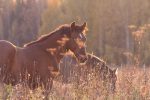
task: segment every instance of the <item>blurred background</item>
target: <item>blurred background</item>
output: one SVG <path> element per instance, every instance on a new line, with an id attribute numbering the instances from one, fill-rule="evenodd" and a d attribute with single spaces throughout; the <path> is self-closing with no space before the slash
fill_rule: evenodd
<path id="1" fill-rule="evenodd" d="M 87 39 L 87 48 L 89 53 L 92 53 L 101 58 L 105 60 L 108 64 L 121 65 L 143 65 L 150 66 L 150 0 L 0 0 L 0 39 L 8 40 L 18 46 L 22 46 L 26 43 L 37 39 L 41 35 L 49 33 L 62 24 L 70 23 L 74 21 L 78 24 L 82 24 L 83 22 L 87 22 L 88 26 Z"/>

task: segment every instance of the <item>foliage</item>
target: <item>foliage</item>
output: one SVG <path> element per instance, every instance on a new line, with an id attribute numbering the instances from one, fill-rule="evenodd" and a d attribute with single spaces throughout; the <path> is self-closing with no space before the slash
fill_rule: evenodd
<path id="1" fill-rule="evenodd" d="M 87 33 L 88 40 L 87 41 L 87 45 L 88 51 L 102 58 L 111 64 L 111 63 L 119 65 L 124 64 L 134 64 L 138 62 L 141 64 L 145 64 L 149 65 L 150 54 L 149 51 L 149 41 L 150 39 L 148 34 L 149 28 L 144 31 L 144 36 L 140 39 L 141 43 L 140 46 L 136 40 L 135 42 L 135 36 L 131 33 L 138 31 L 141 27 L 145 27 L 145 25 L 149 25 L 150 21 L 150 11 L 149 13 L 150 5 L 150 0 L 126 0 L 122 1 L 118 0 L 111 1 L 107 0 L 93 0 L 95 1 L 87 0 L 0 0 L 0 39 L 5 39 L 10 41 L 19 46 L 21 46 L 26 43 L 36 39 L 40 35 L 48 33 L 53 30 L 61 24 L 70 23 L 73 21 L 75 21 L 80 24 L 85 21 L 88 23 L 88 27 L 89 31 Z M 140 60 L 136 61 L 135 55 L 137 55 L 137 50 L 140 55 Z M 137 28 L 131 29 L 130 26 L 133 27 L 135 26 Z M 140 52 L 138 51 L 140 47 Z"/>

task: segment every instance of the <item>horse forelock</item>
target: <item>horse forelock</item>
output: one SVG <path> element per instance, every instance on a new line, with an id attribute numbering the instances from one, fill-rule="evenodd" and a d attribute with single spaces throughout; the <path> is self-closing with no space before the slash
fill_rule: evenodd
<path id="1" fill-rule="evenodd" d="M 35 44 L 43 41 L 48 39 L 53 35 L 60 35 L 64 36 L 65 35 L 69 37 L 71 36 L 69 36 L 70 34 L 69 35 L 71 28 L 70 30 L 70 25 L 66 24 L 65 24 L 61 26 L 60 26 L 53 31 L 48 34 L 43 35 L 36 40 L 31 42 L 24 45 L 24 47 L 27 47 Z"/>

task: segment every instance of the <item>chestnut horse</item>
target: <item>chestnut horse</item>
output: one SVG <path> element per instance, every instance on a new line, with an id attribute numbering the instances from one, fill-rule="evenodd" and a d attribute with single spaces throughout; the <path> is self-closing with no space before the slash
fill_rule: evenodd
<path id="1" fill-rule="evenodd" d="M 37 40 L 27 44 L 22 47 L 18 47 L 9 42 L 4 40 L 0 40 L 0 81 L 7 84 L 12 84 L 13 86 L 21 82 L 26 82 L 29 87 L 29 88 L 34 89 L 38 87 L 39 86 L 44 86 L 45 90 L 50 90 L 52 86 L 53 78 L 53 70 L 54 72 L 58 71 L 58 65 L 61 59 L 65 54 L 66 52 L 71 51 L 74 53 L 78 60 L 78 61 L 82 63 L 86 61 L 87 58 L 86 53 L 85 43 L 86 41 L 85 33 L 84 32 L 86 28 L 86 22 L 82 25 L 76 25 L 74 21 L 73 23 L 64 25 L 61 26 L 54 31 L 46 35 L 41 37 Z"/>
<path id="2" fill-rule="evenodd" d="M 83 65 L 78 64 L 78 63 L 75 57 L 71 55 L 65 55 L 60 64 L 60 73 L 61 71 L 60 75 L 62 78 L 62 82 L 64 83 L 68 83 L 72 82 L 72 80 L 71 78 L 79 77 L 77 79 L 78 82 L 80 78 L 80 77 L 84 77 L 86 81 L 86 78 L 88 78 L 88 75 L 94 73 L 94 75 L 97 75 L 101 82 L 102 80 L 103 82 L 104 89 L 106 87 L 107 90 L 113 92 L 115 91 L 116 83 L 117 79 L 116 70 L 118 69 L 111 70 L 113 69 L 109 68 L 103 60 L 92 54 L 87 53 L 88 58 L 84 65 L 82 64 Z M 83 67 L 78 67 L 81 66 Z"/>

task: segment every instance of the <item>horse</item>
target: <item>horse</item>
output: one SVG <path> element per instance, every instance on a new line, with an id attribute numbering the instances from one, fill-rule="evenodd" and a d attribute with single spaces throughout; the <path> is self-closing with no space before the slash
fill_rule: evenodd
<path id="1" fill-rule="evenodd" d="M 37 88 L 39 86 L 43 86 L 44 90 L 48 91 L 51 90 L 52 86 L 53 80 L 55 76 L 52 72 L 59 72 L 58 65 L 63 57 L 67 52 L 72 51 L 78 60 L 79 63 L 83 63 L 87 60 L 86 49 L 86 36 L 85 32 L 86 28 L 86 22 L 81 25 L 76 25 L 74 21 L 70 24 L 65 24 L 60 26 L 53 31 L 43 36 L 36 40 L 26 44 L 22 47 L 20 47 L 16 46 L 9 42 L 5 40 L 0 40 L 0 80 L 1 82 L 6 84 L 10 84 L 13 86 L 23 82 L 26 82 L 29 88 L 33 90 Z"/>
<path id="2" fill-rule="evenodd" d="M 108 66 L 103 60 L 92 54 L 88 53 L 87 54 L 88 58 L 86 62 L 85 63 L 85 64 L 80 65 L 77 61 L 75 57 L 71 55 L 65 55 L 60 64 L 60 75 L 62 78 L 62 83 L 67 84 L 67 83 L 71 83 L 72 78 L 76 76 L 77 76 L 77 72 L 78 73 L 78 77 L 82 76 L 87 78 L 89 74 L 95 73 L 93 74 L 97 75 L 101 82 L 102 79 L 103 87 L 108 87 L 104 89 L 107 89 L 109 92 L 109 90 L 114 93 L 116 88 L 117 74 L 117 69 L 113 69 L 113 70 L 110 68 Z M 60 80 L 59 78 L 58 82 Z M 81 66 L 83 67 L 78 67 Z"/>

